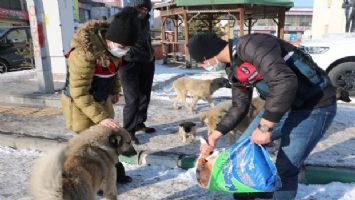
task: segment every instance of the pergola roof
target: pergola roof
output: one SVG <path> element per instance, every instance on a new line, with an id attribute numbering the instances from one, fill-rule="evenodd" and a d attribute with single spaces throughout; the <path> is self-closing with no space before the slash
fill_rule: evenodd
<path id="1" fill-rule="evenodd" d="M 294 5 L 292 0 L 176 0 L 176 5 L 179 6 L 193 6 L 212 5 L 223 5 L 230 4 L 228 5 L 235 4 L 253 4 L 260 5 L 273 6 L 292 7 Z"/>
<path id="2" fill-rule="evenodd" d="M 163 54 L 168 57 L 170 55 L 177 57 L 176 51 L 179 50 L 178 45 L 182 44 L 178 40 L 178 27 L 181 23 L 178 22 L 181 21 L 184 27 L 184 42 L 183 40 L 184 48 L 183 53 L 186 66 L 190 66 L 191 59 L 188 51 L 186 47 L 189 37 L 189 27 L 190 21 L 195 20 L 207 21 L 206 25 L 209 31 L 212 31 L 213 27 L 212 21 L 217 19 L 220 20 L 224 19 L 226 20 L 239 21 L 239 34 L 240 36 L 245 34 L 244 27 L 248 26 L 248 33 L 251 33 L 251 29 L 254 23 L 259 19 L 273 19 L 278 27 L 277 33 L 278 37 L 283 38 L 285 23 L 285 12 L 289 10 L 293 5 L 293 0 L 170 0 L 155 4 L 154 9 L 160 10 L 160 16 L 162 23 L 161 27 L 162 37 L 162 44 Z M 174 25 L 174 34 L 173 41 L 166 36 L 165 23 L 167 19 L 172 20 Z M 168 52 L 170 47 L 172 47 L 172 53 Z"/>

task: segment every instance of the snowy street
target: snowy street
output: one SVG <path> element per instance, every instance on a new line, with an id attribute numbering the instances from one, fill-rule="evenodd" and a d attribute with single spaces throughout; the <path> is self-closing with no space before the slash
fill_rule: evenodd
<path id="1" fill-rule="evenodd" d="M 133 182 L 126 185 L 118 185 L 119 193 L 119 199 L 129 199 L 133 200 L 146 199 L 152 200 L 169 199 L 217 199 L 233 199 L 231 194 L 213 193 L 201 188 L 195 183 L 194 168 L 187 171 L 177 168 L 169 168 L 162 166 L 142 166 L 125 164 L 128 175 L 132 176 Z M 190 153 L 198 153 L 199 142 L 195 142 L 188 145 L 181 143 L 176 134 L 176 123 L 182 120 L 190 119 L 197 120 L 195 115 L 189 116 L 185 110 L 174 111 L 171 106 L 171 98 L 175 92 L 166 92 L 167 88 L 171 87 L 171 83 L 153 91 L 152 96 L 153 102 L 148 114 L 149 122 L 158 129 L 158 134 L 148 135 L 139 133 L 138 138 L 144 142 L 136 148 L 142 150 L 165 151 Z M 353 104 L 340 104 L 337 115 L 327 134 L 305 163 L 327 166 L 343 166 L 354 167 L 355 163 L 353 146 L 355 129 L 355 110 Z M 17 150 L 7 147 L 0 147 L 0 199 L 12 200 L 16 199 L 27 200 L 31 199 L 27 192 L 28 178 L 33 162 L 42 153 L 32 150 Z M 300 184 L 297 199 L 302 200 L 315 200 L 332 199 L 351 200 L 355 199 L 355 184 L 347 184 L 335 182 L 327 185 L 306 185 Z M 160 83 L 178 75 L 188 73 L 195 78 L 213 78 L 221 76 L 220 74 L 208 74 L 200 69 L 188 70 L 157 65 L 154 83 Z M 222 88 L 212 95 L 217 103 L 230 98 L 230 89 Z M 22 130 L 36 131 L 49 128 L 49 123 L 36 128 L 27 121 Z M 14 115 L 1 114 L 4 120 L 3 125 L 7 124 L 12 120 L 18 120 Z M 198 101 L 197 112 L 208 109 L 207 101 Z M 61 115 L 57 114 L 53 118 L 49 117 L 45 120 L 52 120 L 55 124 L 59 119 L 61 126 Z M 206 134 L 206 128 L 199 124 L 198 135 Z M 121 106 L 116 106 L 117 118 L 122 119 Z M 11 81 L 14 76 L 10 73 L 1 77 L 5 80 Z M 31 71 L 15 73 L 26 76 L 31 77 Z M 31 118 L 31 116 L 21 118 L 22 123 Z M 226 140 L 222 140 L 220 146 L 225 146 Z M 35 121 L 34 117 L 31 121 Z"/>
<path id="2" fill-rule="evenodd" d="M 172 169 L 156 166 L 147 166 L 125 165 L 128 175 L 132 176 L 133 182 L 126 185 L 118 185 L 119 193 L 118 199 L 137 200 L 143 199 L 156 200 L 183 199 L 188 200 L 230 200 L 234 198 L 229 194 L 213 193 L 201 188 L 194 182 L 193 169 L 187 171 L 177 168 Z M 28 178 L 33 161 L 41 154 L 37 151 L 23 150 L 16 150 L 6 147 L 0 147 L 0 164 L 1 168 L 0 175 L 0 199 L 5 200 L 30 200 L 26 190 Z M 302 200 L 351 200 L 355 199 L 355 184 L 332 183 L 325 185 L 304 185 L 300 184 L 297 199 Z M 101 199 L 99 196 L 97 200 Z"/>

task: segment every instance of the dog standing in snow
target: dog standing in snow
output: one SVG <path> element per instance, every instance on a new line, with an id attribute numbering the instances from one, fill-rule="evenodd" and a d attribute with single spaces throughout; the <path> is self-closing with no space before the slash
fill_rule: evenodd
<path id="1" fill-rule="evenodd" d="M 173 104 L 174 108 L 177 109 L 179 104 L 177 103 L 182 102 L 185 107 L 192 112 L 193 112 L 196 105 L 199 99 L 206 100 L 212 106 L 214 105 L 212 101 L 212 94 L 217 90 L 224 87 L 231 88 L 229 81 L 225 78 L 218 78 L 210 80 L 205 80 L 197 79 L 186 77 L 181 77 L 174 81 L 171 89 L 174 88 L 176 93 L 176 97 Z M 186 98 L 188 94 L 192 96 L 193 99 L 191 105 L 187 105 Z"/>
<path id="2" fill-rule="evenodd" d="M 227 101 L 213 107 L 206 111 L 199 113 L 199 117 L 202 123 L 204 123 L 207 127 L 208 131 L 208 135 L 210 135 L 217 127 L 217 125 L 222 119 L 232 105 L 232 101 Z M 259 97 L 255 97 L 257 98 L 253 98 L 248 113 L 243 120 L 239 123 L 237 127 L 233 130 L 228 133 L 229 139 L 228 139 L 230 144 L 234 143 L 236 139 L 236 131 L 242 132 L 248 127 L 251 122 L 264 106 L 266 102 Z"/>
<path id="3" fill-rule="evenodd" d="M 30 182 L 30 192 L 34 200 L 94 200 L 97 192 L 102 188 L 105 199 L 116 200 L 117 198 L 116 178 L 117 174 L 115 166 L 118 160 L 118 155 L 133 155 L 137 153 L 131 144 L 131 138 L 128 132 L 124 129 L 112 129 L 98 125 L 96 125 L 76 136 L 71 139 L 66 146 L 56 149 L 45 154 L 36 162 L 32 171 Z"/>

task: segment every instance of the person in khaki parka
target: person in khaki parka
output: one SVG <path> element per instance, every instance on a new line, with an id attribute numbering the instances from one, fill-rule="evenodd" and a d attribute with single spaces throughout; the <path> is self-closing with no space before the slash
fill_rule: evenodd
<path id="1" fill-rule="evenodd" d="M 122 62 L 122 58 L 128 51 L 130 47 L 135 44 L 138 36 L 138 23 L 137 12 L 134 8 L 126 7 L 119 13 L 115 15 L 111 23 L 103 20 L 92 20 L 87 22 L 80 27 L 74 35 L 71 42 L 71 49 L 66 55 L 68 62 L 67 76 L 66 83 L 61 99 L 66 127 L 78 134 L 92 126 L 98 124 L 111 128 L 119 128 L 120 126 L 118 122 L 114 120 L 114 113 L 113 104 L 118 102 L 120 90 L 120 83 L 118 77 L 118 69 Z M 116 166 L 118 171 L 117 181 L 123 183 L 133 180 L 125 174 L 123 165 L 119 162 Z"/>
<path id="2" fill-rule="evenodd" d="M 136 41 L 137 37 L 138 28 L 136 24 L 136 18 L 131 16 L 136 16 L 136 11 L 131 8 L 126 8 L 113 19 L 111 26 L 107 21 L 93 20 L 82 25 L 73 36 L 71 44 L 71 51 L 67 54 L 68 60 L 68 71 L 67 82 L 61 100 L 62 102 L 64 115 L 67 128 L 77 133 L 81 132 L 95 124 L 101 124 L 108 127 L 116 128 L 119 126 L 117 122 L 113 120 L 114 116 L 114 112 L 112 103 L 118 102 L 118 95 L 120 91 L 120 84 L 117 73 L 118 68 L 122 61 L 122 57 Z M 121 54 L 112 55 L 111 51 L 120 50 Z M 107 31 L 107 38 L 105 36 Z"/>

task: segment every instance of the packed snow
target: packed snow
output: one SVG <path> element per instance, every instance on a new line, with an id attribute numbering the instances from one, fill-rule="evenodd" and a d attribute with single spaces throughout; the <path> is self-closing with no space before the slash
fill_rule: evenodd
<path id="1" fill-rule="evenodd" d="M 214 193 L 200 187 L 195 183 L 194 168 L 187 171 L 177 168 L 168 168 L 160 166 L 142 166 L 125 164 L 127 174 L 133 178 L 133 182 L 123 185 L 118 185 L 119 195 L 120 199 L 134 200 L 145 199 L 153 200 L 184 199 L 209 200 L 213 199 L 224 200 L 228 200 L 233 199 L 230 194 L 218 193 Z M 29 150 L 17 150 L 7 147 L 0 147 L 0 164 L 1 168 L 0 175 L 0 199 L 5 200 L 27 200 L 31 199 L 28 194 L 27 190 L 28 184 L 28 180 L 32 165 L 35 159 L 39 157 L 41 153 L 37 151 Z M 351 200 L 355 199 L 355 184 L 347 184 L 335 182 L 325 185 L 306 185 L 300 184 L 297 199 L 302 200 L 331 200 L 329 199 Z M 103 199 L 97 196 L 97 200 Z"/>
<path id="2" fill-rule="evenodd" d="M 218 193 L 214 193 L 199 187 L 195 181 L 194 168 L 187 171 L 177 168 L 169 168 L 161 166 L 142 166 L 125 164 L 127 174 L 133 178 L 133 182 L 125 185 L 118 185 L 119 195 L 119 199 L 128 199 L 135 200 L 141 199 L 164 200 L 172 199 L 225 200 L 233 199 L 231 194 Z M 340 104 L 335 120 L 323 140 L 324 142 L 317 146 L 307 161 L 308 164 L 316 164 L 329 166 L 331 161 L 331 166 L 342 166 L 355 167 L 355 145 L 349 147 L 348 143 L 354 143 L 355 133 L 355 107 L 351 104 Z M 28 179 L 34 160 L 40 156 L 41 152 L 30 150 L 18 150 L 7 147 L 0 147 L 0 199 L 13 200 L 30 200 L 27 190 L 28 184 Z M 326 200 L 330 199 L 351 200 L 355 199 L 355 183 L 349 184 L 334 182 L 326 185 L 306 185 L 300 184 L 297 197 L 298 200 Z M 189 69 L 173 68 L 160 65 L 156 65 L 156 71 L 154 79 L 154 83 L 165 82 L 176 76 L 184 74 L 197 78 L 209 79 L 224 76 L 224 74 L 214 73 L 208 73 L 204 70 L 200 69 Z M 170 82 L 166 87 L 160 88 L 152 92 L 152 98 L 168 100 L 174 95 L 174 92 L 166 92 L 167 88 L 172 87 Z M 30 76 L 34 74 L 34 70 L 15 72 L 0 74 L 0 79 L 14 79 L 19 75 Z M 224 88 L 217 91 L 213 96 L 215 101 L 219 102 L 229 98 L 231 93 L 230 89 Z M 199 101 L 198 107 L 206 107 L 207 102 L 203 101 Z M 156 140 L 160 140 L 157 135 Z M 97 196 L 97 200 L 102 199 Z"/>

